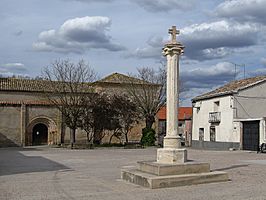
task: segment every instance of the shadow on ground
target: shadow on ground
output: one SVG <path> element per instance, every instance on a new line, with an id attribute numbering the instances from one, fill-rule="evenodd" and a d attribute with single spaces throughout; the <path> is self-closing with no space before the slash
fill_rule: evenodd
<path id="1" fill-rule="evenodd" d="M 20 152 L 18 147 L 17 151 L 16 149 L 11 150 L 1 150 L 0 153 L 0 176 L 6 175 L 19 174 L 25 173 L 40 172 L 52 171 L 63 170 L 70 170 L 70 168 L 66 167 L 66 166 L 48 159 L 40 156 L 26 156 Z"/>
<path id="2" fill-rule="evenodd" d="M 213 171 L 224 171 L 236 168 L 248 167 L 250 165 L 246 164 L 243 164 L 239 165 L 233 165 L 229 167 L 221 168 L 217 169 L 213 169 Z"/>
<path id="3" fill-rule="evenodd" d="M 10 139 L 5 136 L 7 135 L 4 135 L 4 134 L 0 132 L 0 147 L 15 147 L 19 146 Z"/>

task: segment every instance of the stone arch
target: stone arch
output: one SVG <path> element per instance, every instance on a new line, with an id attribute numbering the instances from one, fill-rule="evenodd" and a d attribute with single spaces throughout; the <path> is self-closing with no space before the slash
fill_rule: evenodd
<path id="1" fill-rule="evenodd" d="M 35 145 L 40 145 L 47 144 L 48 142 L 48 128 L 45 124 L 41 123 L 36 123 L 38 124 L 35 124 L 32 130 L 32 144 Z"/>
<path id="2" fill-rule="evenodd" d="M 41 124 L 47 127 L 47 141 L 45 144 L 56 144 L 58 139 L 57 138 L 57 126 L 54 120 L 46 116 L 39 116 L 34 118 L 29 122 L 29 123 L 27 127 L 26 133 L 26 145 L 33 145 L 34 140 L 33 135 L 33 131 L 37 131 L 33 129 L 37 127 L 35 126 L 41 126 Z M 42 142 L 44 145 L 44 141 Z"/>

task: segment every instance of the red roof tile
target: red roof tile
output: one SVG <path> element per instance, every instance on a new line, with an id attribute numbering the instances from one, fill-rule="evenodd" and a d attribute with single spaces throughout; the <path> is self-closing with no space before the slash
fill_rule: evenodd
<path id="1" fill-rule="evenodd" d="M 192 117 L 192 107 L 179 107 L 178 118 L 178 120 L 182 120 L 189 119 Z M 166 120 L 166 108 L 165 106 L 163 107 L 158 111 L 157 115 L 156 115 L 159 120 Z"/>

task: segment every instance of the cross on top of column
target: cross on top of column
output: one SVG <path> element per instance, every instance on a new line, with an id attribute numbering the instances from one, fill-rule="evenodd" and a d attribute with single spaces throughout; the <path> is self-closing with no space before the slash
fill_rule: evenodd
<path id="1" fill-rule="evenodd" d="M 172 39 L 171 40 L 172 43 L 177 43 L 176 39 L 176 35 L 180 33 L 180 31 L 176 29 L 176 26 L 172 26 L 171 30 L 170 28 L 168 32 L 170 34 L 171 34 Z"/>

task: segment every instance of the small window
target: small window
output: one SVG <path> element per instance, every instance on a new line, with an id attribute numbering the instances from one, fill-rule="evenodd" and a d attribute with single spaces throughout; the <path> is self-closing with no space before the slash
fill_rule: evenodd
<path id="1" fill-rule="evenodd" d="M 217 112 L 219 110 L 220 102 L 221 101 L 215 101 L 214 104 L 214 112 Z"/>
<path id="2" fill-rule="evenodd" d="M 199 141 L 204 141 L 204 128 L 199 128 Z"/>
<path id="3" fill-rule="evenodd" d="M 216 131 L 215 126 L 211 126 L 210 129 L 210 141 L 211 141 L 215 142 L 216 140 Z"/>

